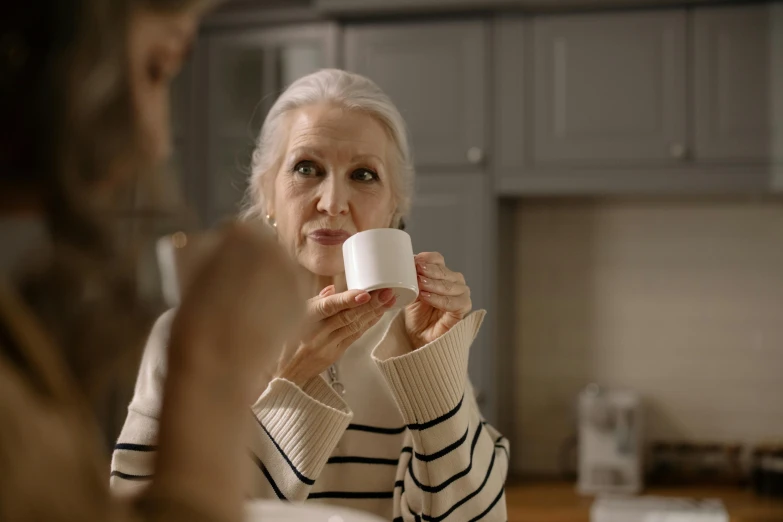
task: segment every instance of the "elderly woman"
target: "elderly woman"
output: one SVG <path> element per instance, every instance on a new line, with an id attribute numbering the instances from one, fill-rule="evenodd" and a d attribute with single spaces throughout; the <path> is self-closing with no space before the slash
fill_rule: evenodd
<path id="1" fill-rule="evenodd" d="M 394 520 L 507 520 L 503 487 L 508 467 L 508 441 L 482 419 L 467 374 L 469 350 L 486 312 L 471 312 L 470 290 L 462 275 L 449 269 L 440 253 L 419 253 L 416 258 L 420 289 L 419 299 L 401 311 L 389 311 L 395 299 L 390 289 L 370 293 L 346 290 L 341 244 L 353 234 L 369 229 L 400 226 L 410 207 L 413 170 L 403 119 L 388 97 L 368 78 L 338 70 L 323 70 L 294 82 L 280 97 L 267 116 L 254 153 L 246 216 L 266 220 L 283 246 L 310 275 L 314 297 L 308 303 L 308 326 L 299 339 L 288 344 L 275 375 L 259 376 L 259 386 L 266 389 L 250 408 L 257 422 L 247 461 L 255 483 L 250 496 L 291 500 L 317 499 L 369 511 Z M 114 454 L 112 483 L 116 490 L 132 491 L 153 474 L 168 315 L 162 318 L 151 336 L 125 426 Z"/>

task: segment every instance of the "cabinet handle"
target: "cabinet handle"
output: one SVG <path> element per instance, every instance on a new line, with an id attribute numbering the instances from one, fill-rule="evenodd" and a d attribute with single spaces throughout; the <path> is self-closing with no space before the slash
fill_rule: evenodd
<path id="1" fill-rule="evenodd" d="M 670 146 L 670 152 L 672 157 L 678 159 L 685 159 L 687 154 L 687 149 L 683 144 L 679 143 L 675 143 Z"/>
<path id="2" fill-rule="evenodd" d="M 470 147 L 467 152 L 467 159 L 471 164 L 476 165 L 481 164 L 484 159 L 484 153 L 482 149 L 478 147 Z"/>

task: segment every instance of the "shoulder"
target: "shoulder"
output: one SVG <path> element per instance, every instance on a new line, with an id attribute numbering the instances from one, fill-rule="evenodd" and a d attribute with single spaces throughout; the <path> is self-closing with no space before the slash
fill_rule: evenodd
<path id="1" fill-rule="evenodd" d="M 168 345 L 172 323 L 176 314 L 176 309 L 170 309 L 162 314 L 155 322 L 148 337 L 140 365 L 134 392 L 134 396 L 130 405 L 130 409 L 147 416 L 158 417 L 162 406 L 163 386 L 167 372 L 168 360 Z"/>
<path id="2" fill-rule="evenodd" d="M 155 368 L 159 371 L 165 373 L 166 369 L 168 343 L 170 336 L 172 324 L 176 313 L 176 309 L 170 309 L 160 315 L 153 325 L 148 336 L 141 365 L 141 369 L 148 368 Z"/>

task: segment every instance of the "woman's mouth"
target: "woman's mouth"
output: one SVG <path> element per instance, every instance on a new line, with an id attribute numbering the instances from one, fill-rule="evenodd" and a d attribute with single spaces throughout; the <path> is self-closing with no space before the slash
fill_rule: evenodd
<path id="1" fill-rule="evenodd" d="M 308 238 L 319 244 L 326 246 L 332 246 L 341 245 L 352 235 L 341 229 L 318 229 L 308 234 Z"/>

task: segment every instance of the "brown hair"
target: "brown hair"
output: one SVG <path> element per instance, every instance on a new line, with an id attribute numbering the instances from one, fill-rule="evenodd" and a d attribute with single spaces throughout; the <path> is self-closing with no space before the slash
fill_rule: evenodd
<path id="1" fill-rule="evenodd" d="M 27 271 L 19 283 L 20 292 L 60 346 L 63 358 L 99 416 L 108 412 L 114 385 L 126 381 L 119 374 L 136 372 L 140 347 L 157 307 L 138 299 L 135 259 L 116 239 L 121 224 L 112 213 L 118 209 L 129 210 L 132 202 L 126 196 L 133 191 L 136 178 L 153 167 L 141 149 L 130 90 L 127 41 L 132 10 L 139 8 L 174 11 L 206 3 L 202 0 L 48 0 L 32 3 L 12 2 L 0 9 L 0 165 L 0 193 L 36 192 L 52 241 L 53 252 Z M 96 186 L 117 185 L 112 198 L 98 202 Z"/>

